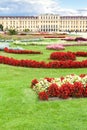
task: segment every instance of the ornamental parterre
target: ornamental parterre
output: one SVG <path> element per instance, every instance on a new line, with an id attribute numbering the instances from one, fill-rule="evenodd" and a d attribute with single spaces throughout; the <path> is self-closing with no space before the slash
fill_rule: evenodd
<path id="1" fill-rule="evenodd" d="M 43 61 L 29 60 L 28 59 L 26 60 L 22 59 L 20 60 L 13 58 L 2 56 L 0 56 L 0 63 L 2 64 L 6 64 L 14 66 L 26 67 L 37 68 L 87 68 L 87 60 L 79 61 L 68 60 L 64 61 L 53 61 L 46 63 L 48 62 Z"/>
<path id="2" fill-rule="evenodd" d="M 76 98 L 87 97 L 87 74 L 83 74 L 79 75 L 79 76 L 75 74 L 70 74 L 72 75 L 68 75 L 64 77 L 56 78 L 42 78 L 38 80 L 36 79 L 32 80 L 31 85 L 32 89 L 37 93 L 40 100 L 49 100 L 50 98 L 57 97 L 60 99 L 66 99 L 71 97 L 72 98 Z"/>
<path id="3" fill-rule="evenodd" d="M 39 51 L 35 51 L 29 50 L 18 50 L 10 49 L 6 47 L 5 46 L 4 51 L 8 53 L 21 54 L 43 54 Z"/>
<path id="4" fill-rule="evenodd" d="M 69 52 L 54 52 L 50 54 L 50 59 L 55 60 L 60 60 L 58 61 L 62 60 L 60 61 L 72 60 L 76 60 L 76 55 L 78 57 L 82 56 L 80 57 L 87 57 L 87 52 L 79 52 L 81 51 L 77 52 L 73 52 L 67 51 Z"/>
<path id="5" fill-rule="evenodd" d="M 50 59 L 55 60 L 60 60 L 64 61 L 69 60 L 76 60 L 76 55 L 72 52 L 53 52 L 52 54 L 51 52 Z"/>

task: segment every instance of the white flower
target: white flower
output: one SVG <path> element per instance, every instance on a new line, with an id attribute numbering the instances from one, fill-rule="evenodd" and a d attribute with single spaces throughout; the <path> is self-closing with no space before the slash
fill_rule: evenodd
<path id="1" fill-rule="evenodd" d="M 81 82 L 84 86 L 85 87 L 86 87 L 87 81 L 87 74 L 86 76 L 81 78 L 80 76 L 73 74 L 75 75 L 69 75 L 65 76 L 63 80 L 60 79 L 62 78 L 55 78 L 50 81 L 52 82 L 47 81 L 47 79 L 41 78 L 35 86 L 33 86 L 33 88 L 36 92 L 47 91 L 47 90 L 51 84 L 55 83 L 59 86 L 57 87 L 61 87 L 61 85 L 66 83 L 69 82 L 70 84 L 74 84 L 74 82 Z"/>

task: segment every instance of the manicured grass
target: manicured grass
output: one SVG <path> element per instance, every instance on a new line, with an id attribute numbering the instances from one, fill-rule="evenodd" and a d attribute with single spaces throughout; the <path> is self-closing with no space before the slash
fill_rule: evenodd
<path id="1" fill-rule="evenodd" d="M 75 73 L 76 74 L 87 73 L 87 68 L 77 69 L 46 69 L 30 68 L 16 67 L 0 64 L 0 130 L 87 130 L 87 98 L 73 99 L 64 100 L 46 101 L 39 101 L 37 95 L 30 87 L 32 79 L 37 78 L 37 79 L 47 77 L 58 77 L 66 75 Z M 19 59 L 25 59 L 29 58 L 37 60 L 43 60 L 48 61 L 49 55 L 49 54 L 54 51 L 47 50 L 46 51 L 45 46 L 27 46 L 24 48 L 35 50 L 40 50 L 44 53 L 41 55 L 28 55 L 8 54 L 0 51 L 0 55 L 3 55 L 16 58 Z M 85 46 L 83 50 L 82 47 L 68 47 L 65 49 L 72 51 L 77 51 L 81 50 L 83 51 L 87 51 Z"/>

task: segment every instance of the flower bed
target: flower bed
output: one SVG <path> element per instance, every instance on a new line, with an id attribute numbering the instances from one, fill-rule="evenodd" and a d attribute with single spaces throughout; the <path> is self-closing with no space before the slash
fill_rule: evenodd
<path id="1" fill-rule="evenodd" d="M 40 61 L 30 60 L 22 60 L 24 59 L 18 60 L 16 59 L 3 56 L 0 56 L 0 63 L 5 64 L 11 65 L 14 66 L 28 67 L 35 68 L 87 68 L 87 60 L 79 61 L 65 60 L 67 61 L 54 61 L 46 63 L 47 62 L 43 61 L 38 62 Z"/>
<path id="2" fill-rule="evenodd" d="M 87 43 L 84 43 L 79 41 L 78 43 L 62 43 L 62 44 L 64 47 L 69 46 L 87 46 Z M 61 44 L 60 43 L 60 45 L 61 45 Z"/>
<path id="3" fill-rule="evenodd" d="M 77 56 L 87 57 L 87 52 L 75 52 L 74 54 Z"/>
<path id="4" fill-rule="evenodd" d="M 22 54 L 40 54 L 42 53 L 38 51 L 26 50 L 18 50 L 10 49 L 6 47 L 4 49 L 5 52 L 9 53 Z"/>
<path id="5" fill-rule="evenodd" d="M 55 60 L 64 60 L 62 61 L 69 60 L 75 60 L 76 59 L 76 55 L 72 52 L 53 52 L 52 54 L 51 52 L 50 59 Z"/>
<path id="6" fill-rule="evenodd" d="M 76 56 L 78 56 L 87 57 L 87 52 L 54 52 L 50 54 L 50 59 L 55 60 L 59 60 L 63 61 L 68 60 L 76 60 Z"/>
<path id="7" fill-rule="evenodd" d="M 54 36 L 50 35 L 52 36 L 48 35 L 50 36 L 44 36 L 44 38 L 65 38 L 67 36 L 64 35 L 56 36 L 52 35 Z"/>
<path id="8" fill-rule="evenodd" d="M 60 40 L 71 41 L 87 41 L 87 38 L 79 37 L 74 38 L 70 37 L 67 37 Z"/>
<path id="9" fill-rule="evenodd" d="M 51 98 L 56 97 L 60 98 L 65 99 L 72 97 L 72 98 L 74 97 L 78 98 L 83 97 L 87 97 L 87 74 L 81 74 L 80 76 L 73 74 L 69 75 L 68 75 L 64 77 L 56 78 L 43 78 L 39 80 L 36 79 L 32 80 L 31 85 L 32 88 L 34 88 L 32 89 L 36 91 L 40 100 L 48 100 L 51 96 Z"/>
<path id="10" fill-rule="evenodd" d="M 57 44 L 59 43 L 48 45 L 47 44 L 46 49 L 53 50 L 65 50 L 65 47 L 68 46 L 87 46 L 87 43 L 83 43 L 79 41 L 78 43 L 61 43 Z"/>
<path id="11" fill-rule="evenodd" d="M 49 45 L 45 48 L 47 49 L 54 50 L 64 50 L 66 48 L 62 45 L 56 44 L 51 44 L 53 45 Z"/>
<path id="12" fill-rule="evenodd" d="M 87 38 L 80 37 L 77 37 L 76 39 L 75 37 L 75 41 L 87 41 Z"/>
<path id="13" fill-rule="evenodd" d="M 12 42 L 16 45 L 22 45 L 26 46 L 31 45 L 47 45 L 46 49 L 51 49 L 55 50 L 53 49 L 58 50 L 60 49 L 57 47 L 61 47 L 62 50 L 65 49 L 66 46 L 87 46 L 87 43 L 81 42 L 83 41 L 78 41 L 78 43 L 67 43 L 64 41 L 60 42 L 62 43 L 57 43 L 53 44 L 48 42 L 40 41 L 42 42 L 22 42 L 18 41 L 16 42 Z M 65 42 L 65 43 L 64 44 L 64 42 Z"/>
<path id="14" fill-rule="evenodd" d="M 60 40 L 71 41 L 75 41 L 75 38 L 69 37 L 65 37 L 67 38 L 63 38 Z"/>

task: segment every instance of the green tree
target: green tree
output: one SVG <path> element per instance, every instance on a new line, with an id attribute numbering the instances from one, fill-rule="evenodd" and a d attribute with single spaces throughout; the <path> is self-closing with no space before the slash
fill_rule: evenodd
<path id="1" fill-rule="evenodd" d="M 3 31 L 3 26 L 4 25 L 0 24 L 0 31 Z"/>
<path id="2" fill-rule="evenodd" d="M 9 35 L 16 35 L 17 33 L 18 32 L 14 29 L 9 29 L 8 32 Z"/>
<path id="3" fill-rule="evenodd" d="M 27 29 L 24 29 L 24 32 L 29 32 L 31 30 Z"/>

